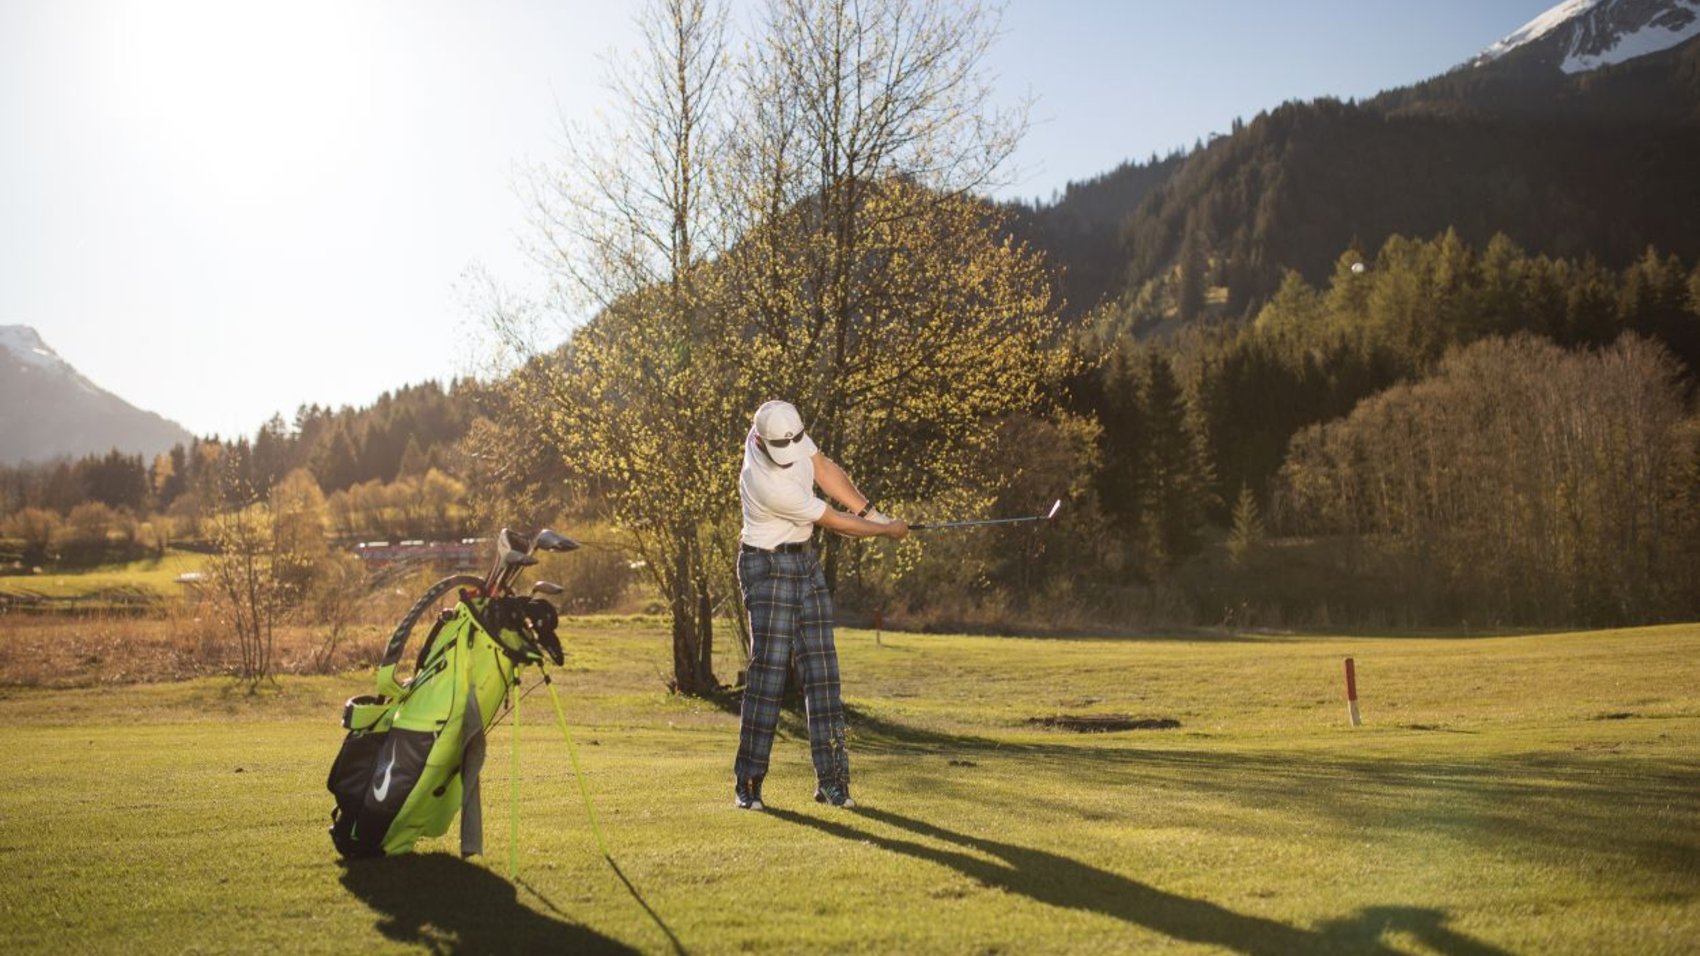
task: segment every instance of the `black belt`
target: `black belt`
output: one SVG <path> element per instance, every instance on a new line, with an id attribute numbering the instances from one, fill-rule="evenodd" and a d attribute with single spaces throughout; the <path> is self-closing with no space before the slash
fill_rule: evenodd
<path id="1" fill-rule="evenodd" d="M 802 553 L 810 550 L 810 541 L 801 541 L 782 544 L 770 549 L 761 548 L 745 543 L 741 543 L 741 551 L 755 553 Z"/>

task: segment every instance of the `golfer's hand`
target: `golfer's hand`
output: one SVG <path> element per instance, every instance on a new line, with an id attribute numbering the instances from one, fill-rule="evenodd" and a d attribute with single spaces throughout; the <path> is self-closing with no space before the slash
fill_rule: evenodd
<path id="1" fill-rule="evenodd" d="M 892 519 L 881 516 L 884 526 L 883 535 L 894 540 L 901 540 L 909 534 L 909 527 L 907 523 L 899 519 Z"/>
<path id="2" fill-rule="evenodd" d="M 888 524 L 892 522 L 891 518 L 884 515 L 876 509 L 870 509 L 863 517 L 867 520 L 879 524 Z"/>

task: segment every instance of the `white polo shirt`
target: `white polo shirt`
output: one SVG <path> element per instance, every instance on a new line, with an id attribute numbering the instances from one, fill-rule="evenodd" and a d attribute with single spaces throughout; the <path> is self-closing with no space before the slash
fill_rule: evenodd
<path id="1" fill-rule="evenodd" d="M 776 465 L 756 443 L 756 434 L 753 427 L 747 436 L 739 482 L 743 521 L 741 539 L 744 544 L 768 550 L 783 544 L 810 540 L 815 522 L 825 513 L 827 503 L 814 495 L 814 467 L 812 457 L 804 458 L 787 467 Z"/>

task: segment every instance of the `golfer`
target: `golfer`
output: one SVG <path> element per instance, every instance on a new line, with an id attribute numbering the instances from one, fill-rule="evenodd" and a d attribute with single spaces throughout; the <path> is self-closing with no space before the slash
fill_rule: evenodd
<path id="1" fill-rule="evenodd" d="M 763 810 L 761 792 L 788 672 L 794 660 L 801 678 L 811 754 L 817 778 L 816 801 L 851 808 L 846 730 L 833 632 L 833 608 L 824 575 L 810 542 L 815 525 L 849 536 L 904 538 L 908 524 L 882 516 L 839 466 L 817 450 L 794 406 L 785 401 L 768 401 L 757 410 L 746 440 L 739 483 L 743 518 L 738 574 L 752 634 L 751 659 L 742 703 L 740 740 L 734 766 L 736 807 Z M 815 485 L 849 511 L 837 511 L 814 494 Z"/>

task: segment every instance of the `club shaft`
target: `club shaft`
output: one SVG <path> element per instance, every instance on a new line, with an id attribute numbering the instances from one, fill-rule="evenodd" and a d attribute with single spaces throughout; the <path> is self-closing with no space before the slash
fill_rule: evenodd
<path id="1" fill-rule="evenodd" d="M 1041 515 L 999 519 L 988 519 L 931 523 L 919 523 L 909 526 L 914 530 L 927 530 L 1021 523 L 1043 521 L 1049 520 L 1047 516 Z"/>

